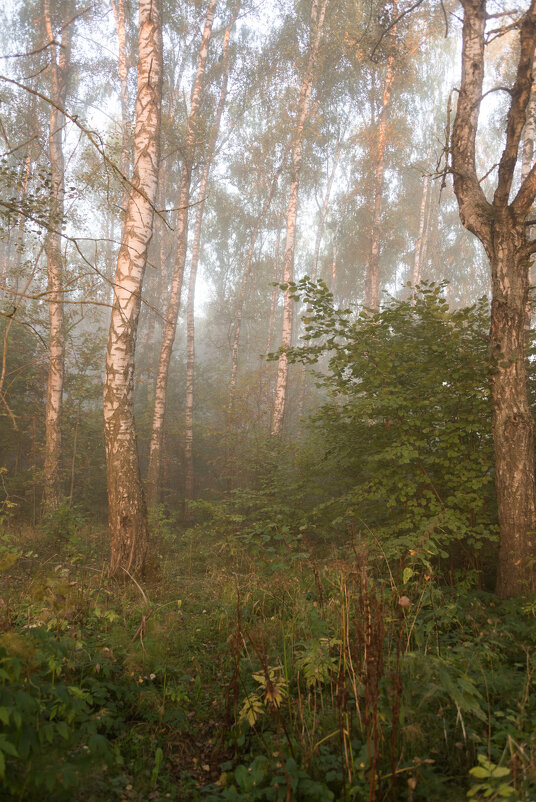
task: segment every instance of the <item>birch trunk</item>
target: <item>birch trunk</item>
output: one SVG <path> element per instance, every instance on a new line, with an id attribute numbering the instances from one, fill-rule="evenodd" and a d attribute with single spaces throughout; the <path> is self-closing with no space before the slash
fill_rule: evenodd
<path id="1" fill-rule="evenodd" d="M 299 99 L 296 128 L 291 153 L 291 177 L 286 227 L 286 239 L 283 266 L 283 282 L 288 285 L 294 280 L 294 260 L 300 172 L 301 172 L 304 128 L 309 112 L 310 100 L 313 84 L 313 77 L 318 55 L 321 34 L 328 0 L 313 0 L 311 11 L 311 26 L 308 58 Z M 284 296 L 283 323 L 280 356 L 278 362 L 278 367 L 274 403 L 271 426 L 271 434 L 277 437 L 281 435 L 286 404 L 288 379 L 288 361 L 287 350 L 291 346 L 293 327 L 293 302 L 291 290 L 287 285 Z"/>
<path id="2" fill-rule="evenodd" d="M 196 215 L 187 301 L 187 354 L 186 377 L 185 434 L 185 446 L 184 450 L 185 462 L 185 518 L 188 519 L 188 501 L 194 498 L 195 479 L 193 457 L 193 417 L 194 395 L 195 347 L 195 291 L 199 257 L 203 215 L 208 181 L 220 128 L 221 120 L 226 101 L 229 75 L 229 49 L 231 32 L 238 15 L 239 7 L 237 4 L 232 18 L 225 30 L 222 56 L 223 64 L 223 76 L 218 103 L 213 122 L 200 184 L 198 205 Z"/>
<path id="3" fill-rule="evenodd" d="M 163 428 L 164 424 L 169 368 L 178 319 L 188 239 L 188 210 L 190 198 L 191 175 L 197 128 L 199 108 L 211 34 L 217 0 L 210 0 L 206 15 L 198 58 L 196 74 L 187 126 L 186 141 L 184 145 L 184 159 L 182 167 L 177 222 L 177 248 L 169 300 L 166 313 L 155 388 L 155 397 L 150 446 L 147 485 L 148 504 L 150 509 L 158 504 L 162 455 Z"/>
<path id="4" fill-rule="evenodd" d="M 387 62 L 382 101 L 382 106 L 378 123 L 376 159 L 374 177 L 374 197 L 370 247 L 365 285 L 365 307 L 376 311 L 379 307 L 379 268 L 381 225 L 383 187 L 385 164 L 385 154 L 387 138 L 387 115 L 391 97 L 392 87 L 394 79 L 394 55 L 390 53 Z M 395 1 L 393 7 L 395 15 L 397 6 Z M 396 29 L 393 29 L 393 36 Z"/>
<path id="5" fill-rule="evenodd" d="M 114 294 L 108 342 L 104 391 L 104 415 L 111 550 L 110 575 L 121 576 L 121 571 L 139 575 L 143 570 L 147 548 L 147 526 L 145 502 L 139 467 L 133 408 L 133 388 L 136 336 L 148 246 L 153 232 L 153 211 L 157 195 L 162 85 L 162 36 L 159 0 L 139 0 L 138 67 L 136 114 L 134 137 L 134 166 L 122 241 L 118 257 L 114 283 Z"/>
<path id="6" fill-rule="evenodd" d="M 51 181 L 50 196 L 49 226 L 45 239 L 45 249 L 48 279 L 49 339 L 48 347 L 49 355 L 45 420 L 44 497 L 46 510 L 54 510 L 59 506 L 62 496 L 61 456 L 62 445 L 61 434 L 64 371 L 64 317 L 62 292 L 63 278 L 63 260 L 61 248 L 61 234 L 64 212 L 64 175 L 63 130 L 65 118 L 61 110 L 65 106 L 66 94 L 66 81 L 70 60 L 72 26 L 68 25 L 63 29 L 59 51 L 55 43 L 50 46 L 51 97 L 55 105 L 50 104 L 48 143 Z M 49 0 L 44 0 L 44 17 L 49 41 L 54 40 Z"/>
<path id="7" fill-rule="evenodd" d="M 427 204 L 428 200 L 429 182 L 429 176 L 425 174 L 423 185 L 420 208 L 418 237 L 416 242 L 414 260 L 412 280 L 412 297 L 415 298 L 415 290 L 421 281 L 422 273 L 423 256 L 425 251 L 425 228 Z"/>
<path id="8" fill-rule="evenodd" d="M 536 491 L 534 473 L 534 422 L 529 402 L 525 345 L 525 330 L 529 259 L 536 250 L 536 241 L 528 239 L 526 220 L 536 194 L 536 167 L 530 168 L 514 199 L 510 201 L 514 172 L 531 92 L 536 36 L 536 15 L 535 0 L 521 19 L 519 57 L 516 78 L 511 90 L 504 149 L 499 164 L 497 183 L 492 203 L 486 198 L 476 173 L 475 146 L 484 74 L 484 50 L 486 19 L 486 3 L 481 0 L 463 0 L 464 15 L 462 57 L 462 76 L 451 146 L 454 187 L 463 224 L 482 241 L 490 261 L 492 280 L 491 340 L 494 363 L 491 392 L 493 414 L 492 423 L 496 473 L 496 486 L 500 531 L 497 592 L 501 597 L 513 596 L 535 589 L 535 577 L 532 563 L 536 555 Z"/>
<path id="9" fill-rule="evenodd" d="M 124 178 L 128 178 L 130 170 L 129 126 L 129 103 L 128 80 L 127 47 L 125 17 L 125 0 L 111 0 L 118 40 L 118 55 L 120 82 L 121 112 L 121 172 Z M 124 224 L 129 194 L 129 185 L 124 181 L 121 208 L 121 219 Z"/>

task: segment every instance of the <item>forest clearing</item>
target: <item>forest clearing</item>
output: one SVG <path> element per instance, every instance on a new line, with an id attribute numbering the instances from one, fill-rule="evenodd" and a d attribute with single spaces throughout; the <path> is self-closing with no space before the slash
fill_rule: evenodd
<path id="1" fill-rule="evenodd" d="M 536 371 L 533 256 L 536 252 L 536 0 L 513 7 L 498 0 L 259 0 L 186 0 L 181 4 L 156 0 L 15 0 L 4 3 L 0 90 L 0 800 L 102 802 L 117 800 L 332 802 L 536 801 L 536 492 L 534 426 Z"/>

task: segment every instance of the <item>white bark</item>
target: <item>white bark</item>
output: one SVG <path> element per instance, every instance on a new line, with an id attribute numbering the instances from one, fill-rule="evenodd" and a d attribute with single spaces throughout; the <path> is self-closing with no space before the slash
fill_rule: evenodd
<path id="1" fill-rule="evenodd" d="M 147 528 L 145 504 L 139 468 L 133 409 L 133 388 L 136 336 L 148 247 L 152 236 L 154 204 L 157 196 L 162 84 L 162 38 L 159 0 L 139 0 L 138 73 L 134 146 L 134 166 L 122 241 L 118 257 L 114 283 L 114 294 L 108 342 L 104 391 L 104 415 L 111 545 L 110 575 L 120 575 L 122 570 L 139 573 L 143 568 L 147 547 Z"/>

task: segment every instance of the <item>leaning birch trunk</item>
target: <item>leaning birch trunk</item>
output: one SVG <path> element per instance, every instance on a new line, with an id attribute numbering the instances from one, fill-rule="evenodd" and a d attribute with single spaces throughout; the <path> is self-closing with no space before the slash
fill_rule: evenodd
<path id="1" fill-rule="evenodd" d="M 65 117 L 61 110 L 65 106 L 66 94 L 66 74 L 69 66 L 71 45 L 71 25 L 67 25 L 63 31 L 58 55 L 56 43 L 50 46 L 51 60 L 50 64 L 52 81 L 51 94 L 53 102 L 50 106 L 49 121 L 49 154 L 51 179 L 49 225 L 45 240 L 45 249 L 48 277 L 49 339 L 49 360 L 45 420 L 44 494 L 46 510 L 54 510 L 59 506 L 62 496 L 61 453 L 62 447 L 61 432 L 64 370 L 64 319 L 62 290 L 63 278 L 63 262 L 61 248 L 61 235 L 64 213 L 64 176 L 63 131 Z M 49 41 L 54 41 L 49 0 L 44 0 L 44 15 Z"/>
<path id="2" fill-rule="evenodd" d="M 143 571 L 147 548 L 147 524 L 145 502 L 139 467 L 133 408 L 134 363 L 137 329 L 148 246 L 152 236 L 154 204 L 157 196 L 162 86 L 162 36 L 159 0 L 139 0 L 138 69 L 133 173 L 122 240 L 115 275 L 113 304 L 109 332 L 104 390 L 104 415 L 111 550 L 110 575 L 121 576 L 121 571 L 137 575 Z"/>
<path id="3" fill-rule="evenodd" d="M 129 103 L 128 80 L 127 46 L 125 16 L 125 0 L 111 0 L 118 40 L 118 55 L 120 82 L 121 112 L 121 171 L 123 178 L 128 178 L 130 162 L 129 135 Z M 129 193 L 129 187 L 127 182 L 123 180 L 123 192 L 121 206 L 121 220 L 124 225 Z"/>
<path id="4" fill-rule="evenodd" d="M 283 266 L 283 281 L 287 286 L 284 296 L 283 323 L 281 345 L 271 426 L 271 434 L 277 437 L 281 435 L 286 404 L 288 379 L 288 361 L 287 350 L 291 347 L 293 326 L 293 300 L 290 285 L 294 277 L 294 260 L 300 172 L 301 172 L 304 128 L 308 116 L 313 82 L 313 75 L 317 59 L 326 8 L 328 0 L 313 0 L 311 12 L 311 26 L 308 59 L 299 99 L 296 129 L 291 154 L 291 177 L 286 228 L 286 239 Z"/>
<path id="5" fill-rule="evenodd" d="M 190 199 L 191 174 L 202 88 L 217 0 L 210 0 L 206 15 L 198 58 L 196 74 L 187 126 L 186 141 L 184 145 L 184 159 L 181 174 L 177 222 L 177 248 L 170 293 L 165 319 L 155 389 L 155 399 L 152 424 L 147 483 L 147 493 L 148 505 L 150 509 L 158 504 L 162 455 L 163 430 L 165 415 L 169 368 L 178 319 L 188 239 L 188 210 Z"/>
<path id="6" fill-rule="evenodd" d="M 370 246 L 365 285 L 365 305 L 368 309 L 377 310 L 379 306 L 379 267 L 383 189 L 385 165 L 385 154 L 387 138 L 387 116 L 394 79 L 394 55 L 390 54 L 387 61 L 381 110 L 378 125 L 376 159 L 374 178 L 374 196 Z M 393 3 L 394 14 L 396 15 L 397 3 Z M 395 36 L 396 26 L 392 31 Z"/>
<path id="7" fill-rule="evenodd" d="M 184 449 L 185 465 L 185 497 L 184 516 L 188 519 L 188 501 L 194 498 L 194 487 L 195 481 L 193 457 L 193 415 L 194 393 L 195 349 L 195 289 L 199 259 L 202 224 L 208 180 L 219 133 L 221 120 L 226 101 L 229 75 L 229 50 L 231 31 L 235 24 L 239 9 L 237 4 L 232 18 L 225 30 L 222 56 L 223 64 L 223 75 L 219 99 L 213 122 L 200 184 L 193 243 L 187 302 L 187 354 L 186 377 L 185 432 L 185 445 Z"/>
<path id="8" fill-rule="evenodd" d="M 515 168 L 532 85 L 532 70 L 536 41 L 536 0 L 532 0 L 529 9 L 520 19 L 519 34 L 520 43 L 516 79 L 511 89 L 504 148 L 499 164 L 496 188 L 492 202 L 487 200 L 476 172 L 475 146 L 484 74 L 486 3 L 481 0 L 463 0 L 464 16 L 462 54 L 462 76 L 451 146 L 454 186 L 462 223 L 481 240 L 490 261 L 492 282 L 491 343 L 494 366 L 491 383 L 492 411 L 492 430 L 495 459 L 495 477 L 500 533 L 497 592 L 503 598 L 533 590 L 536 584 L 533 563 L 536 556 L 536 493 L 534 471 L 534 421 L 529 401 L 525 344 L 525 327 L 530 255 L 536 252 L 536 241 L 528 238 L 526 220 L 536 196 L 536 165 L 530 169 L 514 198 L 510 200 Z"/>

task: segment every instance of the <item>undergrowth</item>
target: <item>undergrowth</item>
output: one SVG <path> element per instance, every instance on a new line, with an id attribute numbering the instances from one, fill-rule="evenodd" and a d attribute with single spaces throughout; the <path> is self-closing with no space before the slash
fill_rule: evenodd
<path id="1" fill-rule="evenodd" d="M 272 528 L 267 551 L 257 536 L 233 538 L 216 528 L 194 528 L 173 539 L 170 522 L 153 540 L 152 573 L 142 582 L 110 583 L 104 569 L 104 535 L 81 525 L 76 531 L 52 540 L 48 530 L 18 532 L 4 571 L 0 607 L 0 797 L 7 800 L 245 800 L 345 801 L 498 799 L 529 800 L 536 798 L 535 604 L 502 601 L 472 586 L 472 577 L 454 587 L 441 585 L 423 562 L 390 564 L 357 536 L 328 556 Z"/>

